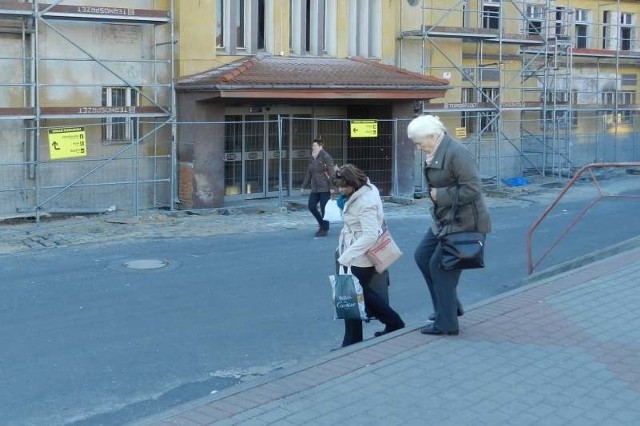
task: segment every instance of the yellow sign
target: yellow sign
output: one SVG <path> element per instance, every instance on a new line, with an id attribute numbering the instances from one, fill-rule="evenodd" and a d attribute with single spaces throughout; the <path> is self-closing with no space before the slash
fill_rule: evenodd
<path id="1" fill-rule="evenodd" d="M 352 138 L 363 137 L 377 137 L 378 133 L 378 127 L 377 120 L 352 120 L 350 123 L 350 133 Z"/>
<path id="2" fill-rule="evenodd" d="M 84 127 L 78 127 L 76 128 L 69 128 L 53 129 L 49 130 L 48 138 L 50 149 L 50 160 L 59 159 L 87 156 L 86 135 Z"/>
<path id="3" fill-rule="evenodd" d="M 466 138 L 467 134 L 466 129 L 467 128 L 461 127 L 455 129 L 455 136 L 458 138 Z"/>

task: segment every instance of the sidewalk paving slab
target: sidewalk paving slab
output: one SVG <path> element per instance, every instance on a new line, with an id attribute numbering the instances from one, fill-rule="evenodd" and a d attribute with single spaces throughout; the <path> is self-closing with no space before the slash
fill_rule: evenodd
<path id="1" fill-rule="evenodd" d="M 361 425 L 498 425 L 640 425 L 640 248 L 634 248 L 551 277 L 546 277 L 471 307 L 461 319 L 461 335 L 442 337 L 421 335 L 418 328 L 406 329 L 333 352 L 324 357 L 247 382 L 141 421 L 135 425 L 331 425 L 338 424 Z"/>

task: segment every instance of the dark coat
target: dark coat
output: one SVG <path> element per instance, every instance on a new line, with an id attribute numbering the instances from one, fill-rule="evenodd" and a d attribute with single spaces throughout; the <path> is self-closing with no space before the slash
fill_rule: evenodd
<path id="1" fill-rule="evenodd" d="M 330 192 L 331 185 L 330 181 L 334 175 L 334 159 L 323 149 L 319 151 L 319 152 L 316 158 L 311 157 L 306 175 L 302 184 L 302 188 L 307 188 L 310 184 L 311 192 L 321 193 L 322 192 Z"/>
<path id="2" fill-rule="evenodd" d="M 431 211 L 434 221 L 433 231 L 437 236 L 445 233 L 465 231 L 477 231 L 488 234 L 491 230 L 491 222 L 482 191 L 482 184 L 475 160 L 467 148 L 447 134 L 445 134 L 437 149 L 430 165 L 425 168 L 425 176 L 430 188 L 436 188 L 436 197 Z M 451 224 L 447 222 L 447 217 L 453 205 L 455 198 L 456 191 L 458 191 L 458 212 Z"/>

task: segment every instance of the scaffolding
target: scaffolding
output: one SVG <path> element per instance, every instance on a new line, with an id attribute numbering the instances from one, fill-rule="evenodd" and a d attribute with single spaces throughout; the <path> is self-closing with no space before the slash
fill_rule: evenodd
<path id="1" fill-rule="evenodd" d="M 414 9 L 402 3 L 399 45 L 400 67 L 419 68 L 422 73 L 450 79 L 452 88 L 447 98 L 457 101 L 423 105 L 423 112 L 439 115 L 445 123 L 475 154 L 482 174 L 499 187 L 513 177 L 533 175 L 556 178 L 568 178 L 581 166 L 590 162 L 636 160 L 638 140 L 638 106 L 636 100 L 637 71 L 625 71 L 625 67 L 635 65 L 640 55 L 631 34 L 625 35 L 625 15 L 620 1 L 593 2 L 597 9 L 586 10 L 565 6 L 562 0 L 503 1 L 499 0 L 457 0 L 446 6 L 432 0 L 422 0 L 420 7 L 420 22 L 416 21 Z M 629 90 L 625 90 L 625 79 L 629 80 Z"/>
<path id="2" fill-rule="evenodd" d="M 135 215 L 144 208 L 173 208 L 175 197 L 175 149 L 174 40 L 174 0 L 163 2 L 168 8 L 156 8 L 154 0 L 119 2 L 127 5 L 89 5 L 90 2 L 54 0 L 49 3 L 13 0 L 0 2 L 0 72 L 0 140 L 4 146 L 0 160 L 0 216 L 33 215 L 37 218 L 42 213 L 98 212 L 115 208 L 127 210 Z M 67 132 L 73 142 L 51 136 L 57 132 Z"/>

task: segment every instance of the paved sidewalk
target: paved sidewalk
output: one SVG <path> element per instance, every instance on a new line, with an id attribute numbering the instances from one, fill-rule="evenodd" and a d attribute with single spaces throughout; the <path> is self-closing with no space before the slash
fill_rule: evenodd
<path id="1" fill-rule="evenodd" d="M 640 425 L 640 247 L 616 255 L 529 285 L 470 308 L 462 319 L 460 336 L 437 337 L 421 335 L 417 329 L 404 330 L 331 353 L 306 365 L 263 377 L 137 423 L 141 425 L 316 425 L 530 425 Z"/>

